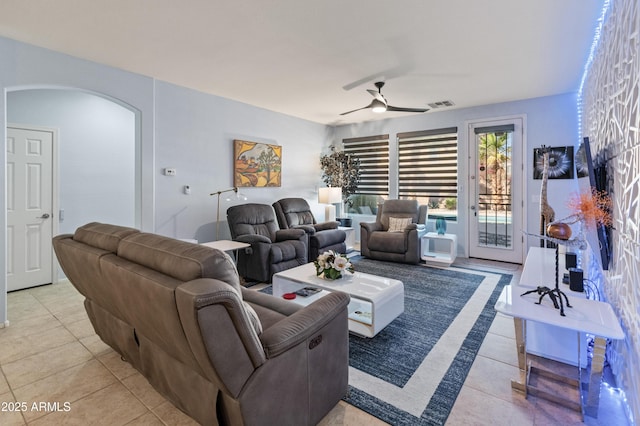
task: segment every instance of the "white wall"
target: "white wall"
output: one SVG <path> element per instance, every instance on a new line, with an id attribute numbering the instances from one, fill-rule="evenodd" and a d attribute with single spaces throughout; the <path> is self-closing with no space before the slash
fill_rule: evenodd
<path id="1" fill-rule="evenodd" d="M 69 90 L 38 89 L 14 91 L 7 93 L 7 123 L 43 126 L 58 129 L 59 208 L 64 211 L 64 221 L 53 211 L 53 218 L 60 220 L 59 233 L 70 233 L 80 226 L 91 221 L 108 222 L 132 227 L 136 226 L 135 207 L 136 185 L 135 118 L 134 113 L 118 104 L 92 94 Z"/>
<path id="2" fill-rule="evenodd" d="M 600 284 L 606 300 L 611 304 L 619 319 L 626 336 L 623 340 L 612 341 L 606 357 L 616 377 L 616 383 L 625 393 L 628 404 L 630 425 L 640 421 L 640 318 L 640 136 L 638 128 L 640 124 L 640 44 L 637 39 L 640 28 L 640 7 L 637 0 L 613 0 L 610 5 L 595 55 L 585 81 L 582 112 L 584 135 L 589 137 L 592 157 L 606 160 L 608 190 L 613 200 L 611 240 L 612 261 Z"/>
<path id="3" fill-rule="evenodd" d="M 173 237 L 196 239 L 201 242 L 215 240 L 216 197 L 208 194 L 233 187 L 233 139 L 239 139 L 282 146 L 282 186 L 278 188 L 241 188 L 241 192 L 248 197 L 247 201 L 224 202 L 226 194 L 222 196 L 220 207 L 220 238 L 228 238 L 229 232 L 226 223 L 226 210 L 230 205 L 249 202 L 271 204 L 282 197 L 301 197 L 307 199 L 312 206 L 317 207 L 317 187 L 322 182 L 319 161 L 321 149 L 330 143 L 331 130 L 326 126 L 162 82 L 157 82 L 156 87 L 156 191 L 156 232 Z M 177 176 L 163 176 L 162 171 L 166 167 L 176 168 Z M 186 184 L 191 187 L 191 195 L 185 195 L 183 189 Z"/>
<path id="4" fill-rule="evenodd" d="M 468 252 L 465 223 L 468 219 L 469 167 L 469 159 L 467 125 L 468 121 L 487 120 L 509 116 L 526 115 L 525 146 L 524 160 L 526 185 L 525 207 L 527 211 L 527 232 L 539 233 L 539 210 L 540 180 L 533 180 L 533 149 L 542 146 L 576 146 L 579 142 L 576 99 L 576 94 L 565 94 L 471 108 L 437 111 L 431 111 L 424 114 L 392 119 L 367 122 L 354 125 L 339 126 L 335 130 L 334 144 L 339 144 L 346 138 L 385 134 L 389 133 L 391 162 L 390 175 L 390 198 L 397 198 L 397 170 L 394 165 L 397 153 L 396 133 L 452 127 L 458 127 L 459 148 L 458 157 L 460 195 L 458 202 L 459 219 L 457 223 L 448 222 L 447 232 L 457 234 L 459 255 L 466 256 Z M 577 189 L 575 180 L 550 180 L 548 186 L 548 202 L 555 211 L 557 220 L 567 216 L 566 195 Z M 537 244 L 539 240 L 529 238 L 525 240 L 529 246 Z"/>

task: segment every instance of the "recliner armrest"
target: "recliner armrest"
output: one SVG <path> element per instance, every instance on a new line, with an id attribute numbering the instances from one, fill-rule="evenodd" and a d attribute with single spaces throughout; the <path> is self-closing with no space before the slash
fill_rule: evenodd
<path id="1" fill-rule="evenodd" d="M 404 230 L 406 232 L 410 232 L 410 231 L 418 229 L 418 227 L 416 223 L 411 223 L 407 225 Z"/>
<path id="2" fill-rule="evenodd" d="M 246 235 L 241 235 L 235 238 L 234 240 L 239 242 L 250 243 L 248 244 L 259 243 L 264 243 L 271 244 L 272 242 L 269 238 L 263 235 L 255 234 L 244 234 Z"/>
<path id="3" fill-rule="evenodd" d="M 365 230 L 371 233 L 371 232 L 380 231 L 384 230 L 381 222 L 361 222 L 360 224 L 361 228 L 365 228 Z"/>
<path id="4" fill-rule="evenodd" d="M 347 306 L 350 300 L 350 296 L 342 292 L 332 292 L 309 305 L 265 330 L 259 337 L 261 341 L 267 358 L 273 358 L 311 337 L 315 334 L 342 312 L 347 310 Z M 348 327 L 346 322 L 344 327 Z"/>
<path id="5" fill-rule="evenodd" d="M 315 226 L 310 224 L 304 224 L 302 225 L 297 225 L 292 228 L 295 229 L 301 229 L 306 232 L 304 233 L 310 234 L 314 234 L 316 231 L 317 230 Z"/>
<path id="6" fill-rule="evenodd" d="M 340 223 L 337 221 L 327 221 L 329 222 L 318 223 L 314 225 L 313 225 L 316 231 L 322 231 L 332 229 L 338 229 Z"/>
<path id="7" fill-rule="evenodd" d="M 302 229 L 285 229 L 276 231 L 276 242 L 284 241 L 289 240 L 298 240 L 305 235 L 305 231 Z"/>

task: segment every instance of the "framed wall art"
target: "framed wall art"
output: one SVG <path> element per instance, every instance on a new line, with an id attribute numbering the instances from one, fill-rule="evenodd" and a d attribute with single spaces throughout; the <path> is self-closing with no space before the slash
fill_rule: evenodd
<path id="1" fill-rule="evenodd" d="M 564 147 L 553 147 L 549 148 L 549 166 L 548 179 L 573 179 L 574 175 L 574 146 L 566 146 Z M 541 148 L 535 148 L 534 150 L 533 179 L 542 179 L 543 167 L 543 156 Z"/>
<path id="2" fill-rule="evenodd" d="M 234 140 L 234 186 L 241 187 L 281 187 L 281 182 L 282 147 L 277 145 L 239 140 Z"/>

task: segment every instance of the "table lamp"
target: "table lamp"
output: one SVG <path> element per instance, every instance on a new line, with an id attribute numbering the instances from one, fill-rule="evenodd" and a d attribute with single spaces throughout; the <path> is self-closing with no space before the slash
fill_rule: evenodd
<path id="1" fill-rule="evenodd" d="M 321 204 L 325 204 L 325 221 L 336 221 L 336 208 L 334 204 L 342 202 L 342 189 L 337 187 L 324 187 L 318 189 L 318 202 Z"/>

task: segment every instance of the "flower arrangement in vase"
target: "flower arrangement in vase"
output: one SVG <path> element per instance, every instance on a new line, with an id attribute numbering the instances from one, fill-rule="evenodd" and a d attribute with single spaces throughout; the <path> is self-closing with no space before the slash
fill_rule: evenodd
<path id="1" fill-rule="evenodd" d="M 349 260 L 346 255 L 330 250 L 319 255 L 317 259 L 314 262 L 317 276 L 321 276 L 327 279 L 333 280 L 341 278 L 343 273 L 347 272 L 354 273 L 354 269 L 353 265 Z"/>

